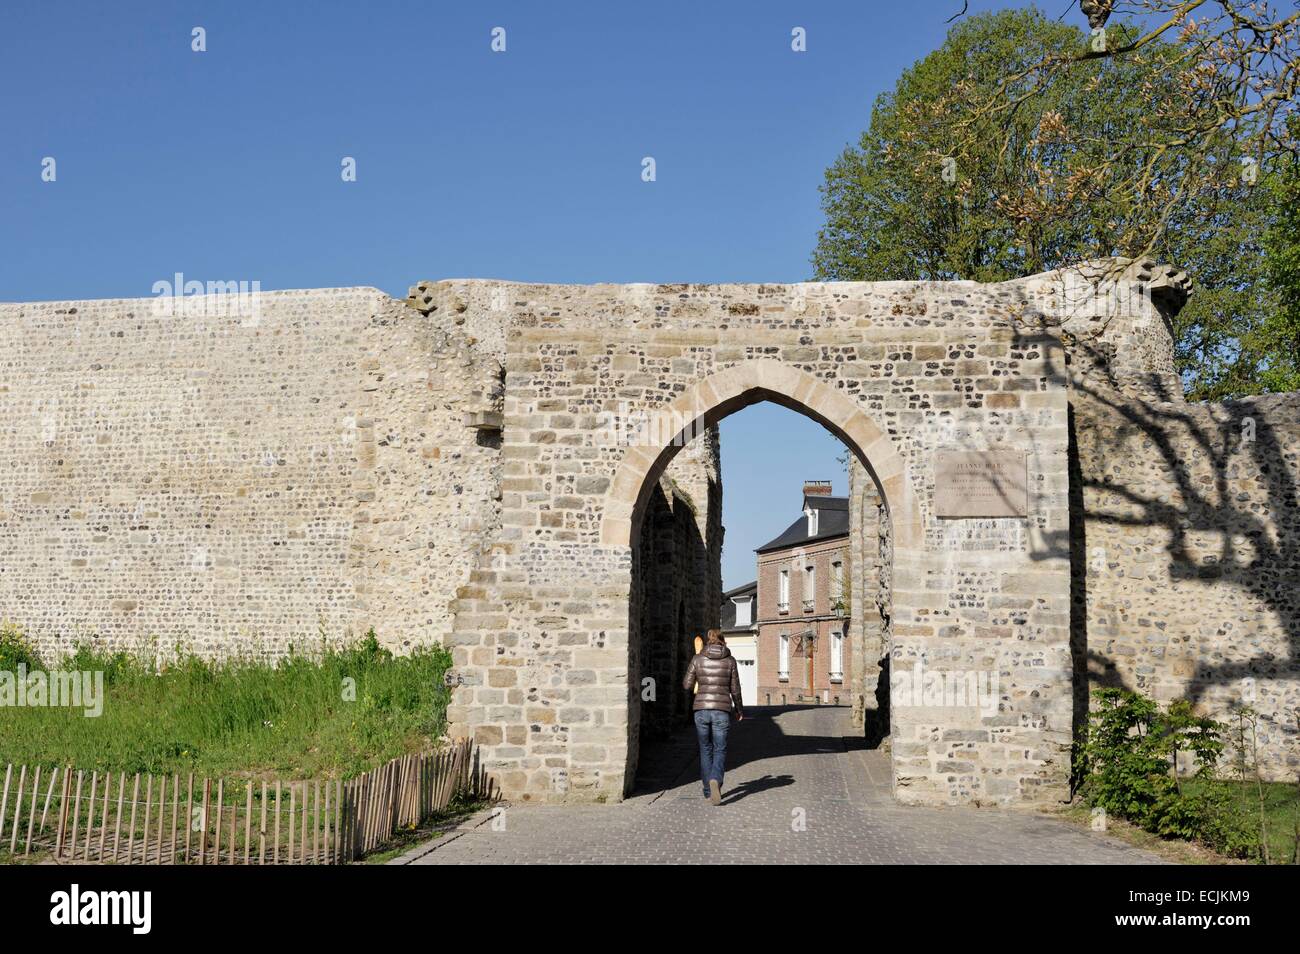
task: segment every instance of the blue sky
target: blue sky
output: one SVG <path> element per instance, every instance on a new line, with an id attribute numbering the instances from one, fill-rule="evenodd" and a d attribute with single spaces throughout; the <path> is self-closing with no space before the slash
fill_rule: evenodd
<path id="1" fill-rule="evenodd" d="M 399 295 L 420 278 L 487 277 L 550 282 L 798 281 L 806 279 L 820 216 L 818 189 L 824 168 L 865 128 L 871 103 L 905 67 L 937 46 L 961 0 L 655 3 L 226 2 L 78 2 L 5 0 L 0 33 L 0 301 L 148 296 L 159 279 L 257 280 L 263 289 L 371 285 Z M 843 477 L 837 443 L 809 420 L 763 404 L 724 422 L 728 585 L 752 577 L 752 547 L 778 532 L 797 514 L 799 483 L 806 477 Z M 206 29 L 207 52 L 191 51 L 193 27 Z M 807 52 L 791 51 L 793 28 L 806 29 Z M 356 159 L 357 181 L 339 177 L 344 156 Z M 491 51 L 491 30 L 505 28 L 506 52 Z M 43 158 L 56 159 L 57 181 L 41 181 Z M 645 156 L 656 159 L 656 182 L 641 181 Z M 771 462 L 770 447 L 788 448 L 789 461 Z M 972 1 L 971 11 L 1006 5 Z"/>
<path id="2" fill-rule="evenodd" d="M 817 423 L 792 410 L 766 402 L 746 408 L 724 419 L 720 427 L 723 468 L 723 516 L 725 528 L 722 566 L 724 590 L 755 580 L 756 559 L 753 549 L 776 537 L 801 514 L 804 480 L 832 480 L 834 494 L 847 494 L 847 472 L 838 458 L 846 452 L 843 444 Z"/>

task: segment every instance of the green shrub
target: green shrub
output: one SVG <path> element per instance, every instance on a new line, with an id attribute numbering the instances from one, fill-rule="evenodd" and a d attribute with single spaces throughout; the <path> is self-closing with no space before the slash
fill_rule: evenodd
<path id="1" fill-rule="evenodd" d="M 1093 692 L 1095 703 L 1075 758 L 1083 796 L 1093 805 L 1160 835 L 1204 842 L 1215 849 L 1239 855 L 1249 853 L 1257 839 L 1234 811 L 1229 791 L 1215 779 L 1215 770 L 1223 748 L 1223 725 L 1209 718 L 1195 715 L 1187 700 L 1177 700 L 1163 711 L 1152 699 L 1123 689 L 1105 688 Z M 1190 753 L 1197 765 L 1190 786 L 1177 772 L 1178 753 Z"/>
<path id="2" fill-rule="evenodd" d="M 24 665 L 28 671 L 41 668 L 41 662 L 38 655 L 16 627 L 11 624 L 0 624 L 0 671 L 16 672 L 19 665 Z"/>
<path id="3" fill-rule="evenodd" d="M 1259 858 L 1261 847 L 1261 835 L 1255 817 L 1249 809 L 1243 811 L 1232 793 L 1239 787 L 1219 779 L 1206 782 L 1206 796 L 1209 801 L 1198 839 L 1223 854 L 1238 858 Z M 1270 788 L 1285 789 L 1287 786 L 1272 786 Z"/>

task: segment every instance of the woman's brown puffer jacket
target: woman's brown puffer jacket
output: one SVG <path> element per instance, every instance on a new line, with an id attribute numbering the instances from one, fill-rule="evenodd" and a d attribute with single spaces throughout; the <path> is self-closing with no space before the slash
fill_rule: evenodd
<path id="1" fill-rule="evenodd" d="M 737 663 L 726 646 L 719 644 L 709 644 L 703 651 L 692 658 L 683 681 L 683 689 L 689 693 L 698 681 L 699 687 L 694 699 L 693 710 L 708 709 L 732 711 L 739 716 L 743 714 L 740 683 Z"/>

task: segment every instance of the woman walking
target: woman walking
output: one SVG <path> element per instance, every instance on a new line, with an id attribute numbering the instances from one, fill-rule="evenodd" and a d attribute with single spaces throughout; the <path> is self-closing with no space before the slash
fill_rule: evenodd
<path id="1" fill-rule="evenodd" d="M 683 689 L 688 692 L 695 690 L 693 710 L 700 752 L 701 776 L 705 796 L 710 798 L 713 805 L 720 805 L 727 745 L 727 737 L 733 711 L 738 721 L 744 720 L 738 666 L 726 645 L 720 629 L 713 629 L 708 631 L 705 647 L 692 658 L 683 681 Z"/>

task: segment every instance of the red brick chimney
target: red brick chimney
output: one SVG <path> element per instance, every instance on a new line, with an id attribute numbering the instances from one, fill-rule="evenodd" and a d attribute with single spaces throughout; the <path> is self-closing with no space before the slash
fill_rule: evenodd
<path id="1" fill-rule="evenodd" d="M 832 494 L 832 486 L 831 481 L 813 480 L 807 480 L 803 486 L 803 494 L 806 496 L 828 496 Z"/>

